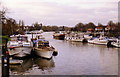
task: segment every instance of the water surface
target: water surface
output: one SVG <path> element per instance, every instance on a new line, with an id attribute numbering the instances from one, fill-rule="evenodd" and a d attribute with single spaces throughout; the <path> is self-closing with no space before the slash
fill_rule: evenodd
<path id="1" fill-rule="evenodd" d="M 118 48 L 107 48 L 106 46 L 102 45 L 97 45 L 85 43 L 77 42 L 71 42 L 63 40 L 59 40 L 53 39 L 52 34 L 54 33 L 50 32 L 43 33 L 44 37 L 45 35 L 46 41 L 47 39 L 54 48 L 58 51 L 58 55 L 52 58 L 51 60 L 47 60 L 39 58 L 31 58 L 30 60 L 26 60 L 29 62 L 26 62 L 30 65 L 29 68 L 26 68 L 27 70 L 20 72 L 11 70 L 11 75 L 17 74 L 28 75 L 117 75 L 118 73 Z M 25 63 L 26 64 L 25 62 L 23 65 L 23 67 Z M 24 66 L 23 70 L 25 68 Z M 30 35 L 29 36 L 30 38 Z"/>

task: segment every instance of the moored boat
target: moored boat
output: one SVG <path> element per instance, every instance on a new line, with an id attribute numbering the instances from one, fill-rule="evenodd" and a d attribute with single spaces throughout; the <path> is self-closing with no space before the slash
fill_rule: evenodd
<path id="1" fill-rule="evenodd" d="M 87 39 L 82 36 L 84 35 L 76 33 L 75 34 L 73 33 L 74 34 L 69 34 L 65 36 L 65 40 L 75 42 L 87 42 Z"/>
<path id="2" fill-rule="evenodd" d="M 115 40 L 117 41 L 111 42 L 111 45 L 115 47 L 120 48 L 120 39 Z"/>
<path id="3" fill-rule="evenodd" d="M 84 34 L 83 37 L 87 40 L 91 39 L 93 36 L 93 34 Z"/>
<path id="4" fill-rule="evenodd" d="M 53 34 L 53 38 L 61 40 L 64 40 L 65 36 L 65 33 L 61 32 L 56 32 Z"/>
<path id="5" fill-rule="evenodd" d="M 32 51 L 33 46 L 32 42 L 28 41 L 28 37 L 24 35 L 13 35 L 15 36 L 11 36 L 11 40 L 9 41 L 8 41 L 7 45 L 9 53 L 10 56 L 19 57 L 25 57 L 31 54 L 31 49 Z"/>
<path id="6" fill-rule="evenodd" d="M 89 43 L 102 45 L 107 45 L 109 39 L 106 37 L 94 37 L 89 40 L 88 41 Z"/>
<path id="7" fill-rule="evenodd" d="M 50 46 L 49 45 L 49 41 L 43 39 L 39 39 L 37 40 L 36 41 L 36 45 L 34 49 L 36 53 L 36 55 L 37 55 L 43 58 L 50 59 L 52 58 L 54 52 L 56 52 L 54 47 Z"/>
<path id="8" fill-rule="evenodd" d="M 71 40 L 68 41 L 79 42 L 86 42 L 88 41 L 84 38 L 82 37 L 78 37 L 74 36 L 76 37 L 71 37 Z"/>

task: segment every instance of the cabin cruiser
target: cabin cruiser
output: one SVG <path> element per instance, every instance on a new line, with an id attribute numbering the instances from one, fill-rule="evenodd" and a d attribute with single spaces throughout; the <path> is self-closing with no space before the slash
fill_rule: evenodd
<path id="1" fill-rule="evenodd" d="M 87 42 L 87 39 L 84 38 L 83 35 L 79 34 L 73 34 L 69 35 L 66 35 L 65 38 L 66 40 L 74 42 Z"/>
<path id="2" fill-rule="evenodd" d="M 10 56 L 19 57 L 25 57 L 31 54 L 31 52 L 33 47 L 33 43 L 29 41 L 28 42 L 28 37 L 24 35 L 15 35 L 10 37 L 11 39 L 12 40 L 8 41 L 7 45 L 9 53 Z"/>
<path id="3" fill-rule="evenodd" d="M 84 38 L 79 36 L 75 36 L 71 37 L 72 38 L 68 41 L 79 42 L 86 42 L 88 41 Z"/>
<path id="4" fill-rule="evenodd" d="M 76 37 L 72 37 L 71 40 L 71 41 L 76 42 L 82 42 L 84 38 L 78 37 L 74 36 Z"/>
<path id="5" fill-rule="evenodd" d="M 37 43 L 36 44 L 35 48 L 34 46 L 34 51 L 37 53 L 35 54 L 43 58 L 50 59 L 52 58 L 52 55 L 53 57 L 56 52 L 57 54 L 57 51 L 55 51 L 55 48 L 51 46 L 49 46 L 49 41 L 43 39 L 39 39 L 33 42 Z"/>
<path id="6" fill-rule="evenodd" d="M 56 32 L 53 34 L 53 38 L 61 40 L 64 40 L 65 36 L 65 33 L 61 32 Z"/>
<path id="7" fill-rule="evenodd" d="M 107 45 L 109 39 L 106 37 L 94 37 L 89 40 L 87 41 L 90 43 L 94 44 Z"/>
<path id="8" fill-rule="evenodd" d="M 93 36 L 93 34 L 84 34 L 83 37 L 87 40 L 91 39 Z"/>
<path id="9" fill-rule="evenodd" d="M 111 42 L 111 45 L 114 47 L 120 48 L 120 39 L 115 40 L 117 41 Z"/>

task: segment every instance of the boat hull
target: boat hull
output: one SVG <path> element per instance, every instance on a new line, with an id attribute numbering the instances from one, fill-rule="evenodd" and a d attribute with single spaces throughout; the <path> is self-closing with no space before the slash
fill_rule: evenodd
<path id="1" fill-rule="evenodd" d="M 53 38 L 61 40 L 64 40 L 65 36 L 65 34 L 61 34 L 59 35 L 53 35 Z"/>
<path id="2" fill-rule="evenodd" d="M 12 49 L 8 48 L 9 54 L 10 56 L 19 57 L 24 57 L 30 55 L 32 50 L 32 47 L 16 47 Z"/>
<path id="3" fill-rule="evenodd" d="M 43 58 L 50 59 L 52 58 L 53 54 L 54 51 L 50 50 L 49 52 L 49 50 L 45 50 L 40 48 L 35 48 L 36 55 L 37 55 Z"/>
<path id="4" fill-rule="evenodd" d="M 88 40 L 88 43 L 101 45 L 107 45 L 108 41 L 106 40 Z"/>
<path id="5" fill-rule="evenodd" d="M 120 43 L 114 42 L 112 42 L 111 45 L 115 47 L 120 48 Z"/>

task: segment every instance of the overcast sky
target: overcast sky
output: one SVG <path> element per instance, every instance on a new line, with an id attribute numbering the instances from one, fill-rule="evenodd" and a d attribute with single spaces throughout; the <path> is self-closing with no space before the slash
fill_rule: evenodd
<path id="1" fill-rule="evenodd" d="M 8 8 L 8 11 L 7 16 L 16 19 L 17 21 L 20 20 L 24 20 L 24 21 L 26 25 L 30 25 L 35 22 L 43 23 L 44 25 L 48 25 L 69 26 L 74 26 L 78 23 L 81 22 L 85 24 L 85 23 L 92 22 L 96 24 L 101 23 L 105 25 L 111 20 L 115 22 L 119 21 L 118 20 L 118 1 L 120 0 L 2 0 L 1 2 L 3 6 Z"/>

